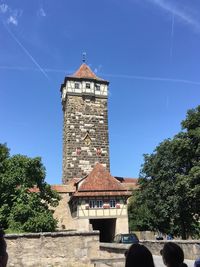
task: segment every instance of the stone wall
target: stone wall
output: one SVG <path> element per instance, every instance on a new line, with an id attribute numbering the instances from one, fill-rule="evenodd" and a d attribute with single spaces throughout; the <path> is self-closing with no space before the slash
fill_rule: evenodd
<path id="1" fill-rule="evenodd" d="M 98 266 L 106 266 L 106 262 L 110 264 L 110 266 L 124 266 L 124 252 L 128 249 L 130 245 L 109 243 L 99 243 L 99 231 L 83 232 L 68 231 L 70 232 L 41 233 L 35 234 L 18 234 L 6 235 L 7 250 L 9 255 L 8 267 L 91 267 L 95 264 Z M 200 240 L 189 240 L 185 241 L 181 240 L 174 241 L 184 249 L 185 259 L 195 259 L 200 256 Z M 139 242 L 149 248 L 153 255 L 159 255 L 160 249 L 163 248 L 164 243 L 169 241 L 151 241 L 146 240 Z"/>
<path id="2" fill-rule="evenodd" d="M 88 174 L 94 166 L 96 162 L 100 162 L 109 170 L 110 166 L 109 159 L 109 151 L 108 128 L 107 99 L 108 98 L 100 98 L 88 96 L 72 96 L 68 95 L 63 103 L 63 111 L 64 115 L 63 128 L 63 182 L 64 184 L 72 178 L 76 177 L 81 178 Z"/>
<path id="3" fill-rule="evenodd" d="M 78 231 L 76 230 L 83 231 L 89 231 L 89 222 L 88 218 L 86 219 L 82 218 L 82 219 L 77 218 L 73 218 L 71 213 L 70 208 L 68 203 L 70 198 L 69 193 L 60 193 L 61 201 L 60 199 L 59 204 L 56 208 L 55 206 L 53 216 L 58 222 L 58 224 L 57 225 L 59 230 L 71 230 Z"/>
<path id="4" fill-rule="evenodd" d="M 196 257 L 200 257 L 200 240 L 173 240 L 171 241 L 176 243 L 183 249 L 184 253 L 185 259 L 190 259 L 192 260 L 198 258 Z M 156 241 L 146 240 L 144 241 L 140 241 L 147 247 L 148 247 L 152 254 L 156 255 L 160 255 L 160 251 L 163 247 L 166 242 L 170 242 L 166 240 Z"/>
<path id="5" fill-rule="evenodd" d="M 103 258 L 120 258 L 124 256 L 124 252 L 128 249 L 130 245 L 122 244 L 118 244 L 100 243 L 100 257 Z M 171 242 L 175 242 L 176 243 L 183 249 L 184 253 L 185 259 L 188 259 L 193 260 L 199 257 L 200 257 L 200 240 L 175 240 Z M 151 251 L 153 255 L 160 255 L 160 251 L 163 247 L 165 242 L 170 242 L 166 240 L 160 241 L 144 240 L 139 243 L 144 245 Z"/>
<path id="6" fill-rule="evenodd" d="M 99 231 L 85 232 L 75 232 L 65 232 L 47 233 L 10 235 L 6 235 L 7 250 L 9 255 L 8 267 L 75 267 L 90 267 L 95 265 L 90 263 L 90 259 L 99 257 Z"/>

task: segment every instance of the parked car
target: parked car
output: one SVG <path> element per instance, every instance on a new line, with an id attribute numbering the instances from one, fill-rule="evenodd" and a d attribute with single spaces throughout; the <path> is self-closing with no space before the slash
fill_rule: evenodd
<path id="1" fill-rule="evenodd" d="M 164 240 L 163 236 L 156 236 L 156 240 Z"/>
<path id="2" fill-rule="evenodd" d="M 116 243 L 131 244 L 138 244 L 139 242 L 139 240 L 136 234 L 132 233 L 130 234 L 118 234 L 114 237 L 113 242 Z"/>

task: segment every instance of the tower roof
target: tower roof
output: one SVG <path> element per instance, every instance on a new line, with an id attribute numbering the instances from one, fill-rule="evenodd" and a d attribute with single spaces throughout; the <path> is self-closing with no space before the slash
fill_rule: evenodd
<path id="1" fill-rule="evenodd" d="M 97 76 L 96 75 L 90 68 L 87 64 L 83 63 L 79 68 L 74 74 L 71 74 L 73 75 L 68 77 L 72 78 L 87 79 L 92 79 L 94 80 L 107 82 L 105 80 Z"/>
<path id="2" fill-rule="evenodd" d="M 81 191 L 122 191 L 126 190 L 120 182 L 112 176 L 111 175 L 104 167 L 102 164 L 98 163 L 97 163 L 94 167 L 93 169 L 87 177 L 83 180 L 78 189 L 79 193 Z"/>

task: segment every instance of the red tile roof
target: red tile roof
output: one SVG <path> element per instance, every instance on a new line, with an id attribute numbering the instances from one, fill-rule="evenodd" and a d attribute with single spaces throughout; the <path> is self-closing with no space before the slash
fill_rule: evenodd
<path id="1" fill-rule="evenodd" d="M 66 193 L 73 192 L 75 191 L 75 187 L 74 187 L 70 184 L 68 185 L 51 185 L 51 189 L 57 191 L 59 193 Z M 35 192 L 35 193 L 39 192 L 39 188 L 35 186 L 34 187 L 29 189 L 30 192 Z"/>
<path id="2" fill-rule="evenodd" d="M 51 189 L 56 191 L 59 193 L 75 193 L 72 195 L 76 197 L 87 196 L 121 196 L 119 195 L 127 196 L 131 196 L 131 191 L 138 188 L 138 178 L 132 178 L 114 177 L 99 163 L 97 163 L 89 175 L 82 179 L 78 178 L 74 178 L 65 185 L 61 184 L 57 185 L 51 185 Z M 39 192 L 39 188 L 35 187 L 29 189 L 30 192 Z M 77 186 L 77 191 L 76 189 Z"/>
<path id="3" fill-rule="evenodd" d="M 130 196 L 132 195 L 131 191 L 127 191 L 129 190 L 125 191 L 103 191 L 93 192 L 95 191 L 87 192 L 86 191 L 80 192 L 78 191 L 73 194 L 74 197 L 86 197 L 103 196 Z"/>
<path id="4" fill-rule="evenodd" d="M 96 76 L 97 75 L 93 72 L 92 71 L 89 66 L 84 63 L 79 67 L 79 69 L 70 77 L 79 78 L 93 79 L 101 81 L 106 81 L 102 79 Z"/>
<path id="5" fill-rule="evenodd" d="M 123 182 L 126 183 L 133 183 L 137 184 L 138 182 L 138 178 L 123 178 Z"/>
<path id="6" fill-rule="evenodd" d="M 111 175 L 103 166 L 102 164 L 98 163 L 94 166 L 94 168 L 93 169 L 87 177 L 79 183 L 78 191 L 122 191 L 126 190 L 120 182 L 112 176 Z"/>

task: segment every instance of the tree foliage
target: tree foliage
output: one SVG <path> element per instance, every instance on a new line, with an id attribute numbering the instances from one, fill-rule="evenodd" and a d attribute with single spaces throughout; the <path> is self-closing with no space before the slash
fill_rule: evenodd
<path id="1" fill-rule="evenodd" d="M 49 208 L 58 205 L 59 195 L 54 191 L 52 191 L 50 186 L 45 181 L 45 169 L 39 157 L 31 158 L 21 155 L 10 156 L 9 150 L 5 144 L 0 144 L 0 223 L 4 229 L 9 229 L 12 231 L 35 232 L 46 231 L 54 231 L 58 222 L 53 217 L 53 211 Z M 35 187 L 38 188 L 37 193 L 30 189 Z"/>
<path id="2" fill-rule="evenodd" d="M 132 227 L 138 230 L 158 230 L 165 233 L 170 233 L 181 236 L 184 239 L 191 235 L 199 235 L 200 198 L 200 105 L 195 109 L 189 110 L 185 119 L 182 123 L 182 131 L 170 139 L 165 140 L 157 146 L 152 154 L 144 155 L 144 163 L 140 175 L 139 183 L 140 189 L 134 193 L 134 197 L 129 206 L 130 220 Z M 134 224 L 133 219 L 137 217 Z"/>

